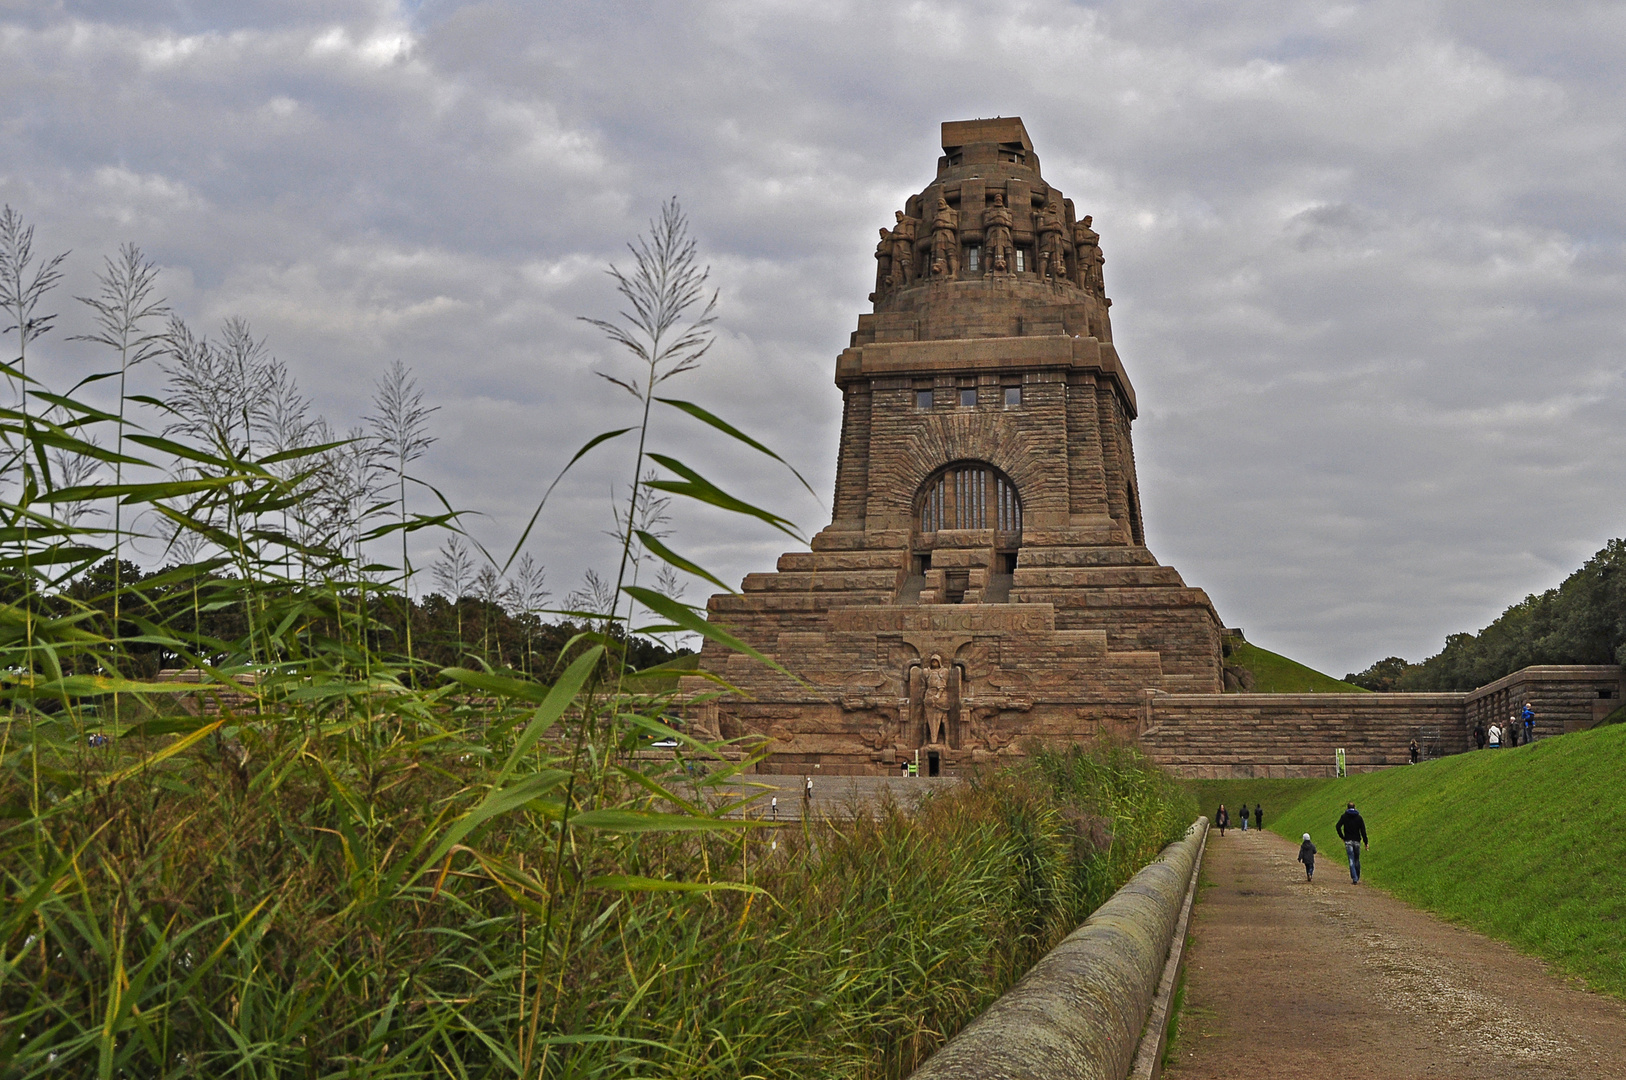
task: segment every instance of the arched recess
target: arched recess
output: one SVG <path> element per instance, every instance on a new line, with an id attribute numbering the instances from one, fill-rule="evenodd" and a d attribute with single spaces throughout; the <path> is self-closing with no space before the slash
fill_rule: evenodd
<path id="1" fill-rule="evenodd" d="M 1006 474 L 985 461 L 961 460 L 936 469 L 917 490 L 913 510 L 913 527 L 917 550 L 933 547 L 935 534 L 944 530 L 993 530 L 996 550 L 1014 552 L 1021 544 L 1023 505 L 1017 486 Z"/>

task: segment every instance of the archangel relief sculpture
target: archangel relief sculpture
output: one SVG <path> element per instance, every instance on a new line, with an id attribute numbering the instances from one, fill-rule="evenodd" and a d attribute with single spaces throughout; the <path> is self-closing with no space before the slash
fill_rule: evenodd
<path id="1" fill-rule="evenodd" d="M 991 273 L 1002 275 L 1008 273 L 1011 265 L 1013 245 L 1011 230 L 1013 220 L 1011 210 L 1005 205 L 1003 193 L 995 191 L 993 195 L 993 203 L 983 213 L 983 242 L 987 265 Z"/>
<path id="2" fill-rule="evenodd" d="M 953 713 L 958 703 L 961 680 L 960 668 L 956 665 L 945 666 L 940 654 L 933 653 L 924 667 L 917 667 L 911 674 L 910 683 L 912 704 L 919 708 L 925 729 L 924 746 L 951 746 Z"/>
<path id="3" fill-rule="evenodd" d="M 933 277 L 957 278 L 959 273 L 959 212 L 951 208 L 946 198 L 939 197 L 932 227 L 932 239 L 931 270 Z"/>

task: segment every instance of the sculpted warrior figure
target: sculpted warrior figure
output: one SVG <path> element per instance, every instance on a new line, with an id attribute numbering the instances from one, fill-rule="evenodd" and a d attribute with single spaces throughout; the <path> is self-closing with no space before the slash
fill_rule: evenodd
<path id="1" fill-rule="evenodd" d="M 932 271 L 934 275 L 957 279 L 959 268 L 958 236 L 959 214 L 949 206 L 946 198 L 939 196 L 932 227 Z"/>
<path id="2" fill-rule="evenodd" d="M 927 742 L 932 745 L 939 745 L 948 742 L 948 722 L 951 703 L 950 682 L 953 670 L 943 666 L 940 654 L 933 653 L 923 673 L 923 709 L 927 730 Z"/>
<path id="3" fill-rule="evenodd" d="M 1060 210 L 1057 201 L 1053 198 L 1040 213 L 1037 225 L 1039 236 L 1039 269 L 1041 277 L 1059 281 L 1066 279 L 1065 251 L 1062 236 L 1063 225 Z"/>
<path id="4" fill-rule="evenodd" d="M 1075 260 L 1077 267 L 1077 281 L 1081 288 L 1097 296 L 1104 296 L 1104 290 L 1102 286 L 1100 268 L 1103 261 L 1098 233 L 1091 228 L 1092 216 L 1087 215 L 1074 226 Z"/>
<path id="5" fill-rule="evenodd" d="M 988 267 L 993 274 L 1004 274 L 1009 271 L 1012 257 L 1012 238 L 1011 234 L 1012 216 L 1010 209 L 1005 205 L 1003 192 L 994 192 L 993 203 L 983 214 L 984 248 Z"/>
<path id="6" fill-rule="evenodd" d="M 895 211 L 896 226 L 890 233 L 892 244 L 891 254 L 890 283 L 894 289 L 906 286 L 913 277 L 915 262 L 914 248 L 920 220 L 906 215 L 903 211 Z"/>
<path id="7" fill-rule="evenodd" d="M 891 268 L 893 241 L 891 232 L 882 227 L 879 231 L 880 238 L 874 256 L 877 261 L 877 271 L 875 291 L 870 294 L 869 298 L 872 302 L 878 300 L 888 292 L 891 281 Z"/>

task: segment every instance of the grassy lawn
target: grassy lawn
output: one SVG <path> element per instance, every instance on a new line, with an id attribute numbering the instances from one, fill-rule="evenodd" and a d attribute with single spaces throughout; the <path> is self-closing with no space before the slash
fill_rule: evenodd
<path id="1" fill-rule="evenodd" d="M 1288 781 L 1229 781 L 1190 785 L 1209 815 L 1221 794 L 1264 802 L 1269 828 L 1294 840 L 1309 831 L 1334 875 L 1343 872 L 1344 851 L 1332 828 L 1347 801 L 1355 801 L 1366 821 L 1373 845 L 1363 855 L 1363 878 L 1408 901 L 1541 957 L 1603 991 L 1626 997 L 1626 949 L 1621 936 L 1626 924 L 1626 828 L 1622 778 L 1626 773 L 1626 726 L 1612 725 L 1511 750 L 1475 752 L 1343 779 L 1307 781 L 1291 804 L 1292 788 L 1271 789 Z M 1268 792 L 1281 792 L 1282 810 L 1273 817 Z"/>
<path id="2" fill-rule="evenodd" d="M 1254 692 L 1267 693 L 1367 693 L 1365 689 L 1329 676 L 1283 656 L 1249 643 L 1244 642 L 1234 647 L 1226 661 L 1227 665 L 1241 666 L 1252 672 L 1255 682 Z"/>

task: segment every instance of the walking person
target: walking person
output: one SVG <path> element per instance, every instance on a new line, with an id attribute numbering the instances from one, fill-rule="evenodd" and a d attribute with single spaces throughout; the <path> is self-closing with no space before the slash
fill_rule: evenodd
<path id="1" fill-rule="evenodd" d="M 1214 825 L 1218 827 L 1223 837 L 1229 824 L 1229 814 L 1223 802 L 1219 806 L 1214 817 Z"/>
<path id="2" fill-rule="evenodd" d="M 1493 721 L 1487 733 L 1488 747 L 1491 749 L 1499 749 L 1501 745 L 1502 732 L 1499 726 Z"/>
<path id="3" fill-rule="evenodd" d="M 1245 833 L 1249 827 L 1249 810 L 1248 805 L 1244 802 L 1240 808 L 1241 831 Z"/>
<path id="4" fill-rule="evenodd" d="M 1418 743 L 1414 737 L 1409 744 L 1409 762 L 1414 765 L 1418 763 L 1420 759 L 1420 748 Z"/>
<path id="5" fill-rule="evenodd" d="M 1317 854 L 1317 849 L 1313 843 L 1309 833 L 1304 833 L 1301 845 L 1297 859 L 1305 866 L 1307 884 L 1313 881 L 1315 855 Z"/>
<path id="6" fill-rule="evenodd" d="M 1345 842 L 1349 870 L 1353 884 L 1360 884 L 1360 858 L 1362 847 L 1369 847 L 1368 836 L 1364 820 L 1355 807 L 1354 802 L 1348 802 L 1346 810 L 1335 825 L 1336 834 Z"/>
<path id="7" fill-rule="evenodd" d="M 770 815 L 772 820 L 777 820 L 778 814 L 778 804 L 777 795 L 771 797 L 770 804 Z"/>
<path id="8" fill-rule="evenodd" d="M 1256 803 L 1254 809 L 1254 827 L 1259 830 L 1263 830 L 1263 816 L 1261 804 Z"/>

